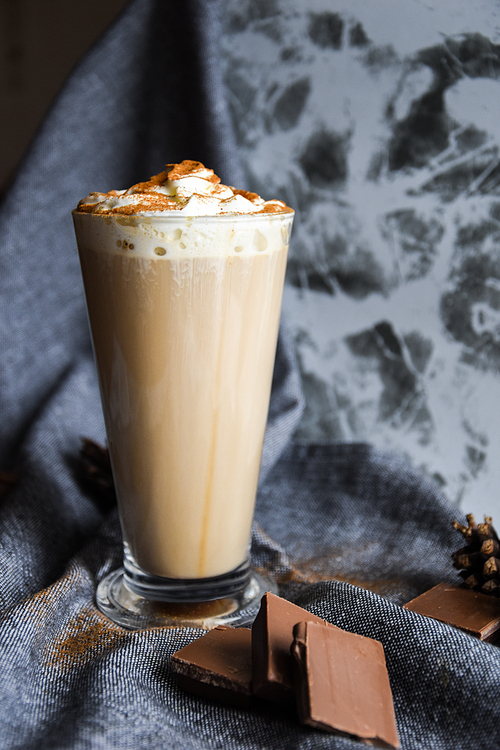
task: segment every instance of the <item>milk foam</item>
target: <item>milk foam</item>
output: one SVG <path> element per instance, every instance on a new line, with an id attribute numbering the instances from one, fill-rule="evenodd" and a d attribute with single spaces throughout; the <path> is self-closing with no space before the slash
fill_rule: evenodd
<path id="1" fill-rule="evenodd" d="M 174 212 L 189 216 L 211 216 L 292 212 L 283 202 L 277 200 L 265 201 L 257 194 L 223 185 L 213 171 L 199 162 L 186 160 L 178 164 L 168 164 L 165 171 L 151 177 L 149 181 L 138 183 L 127 190 L 113 190 L 107 193 L 93 192 L 79 203 L 77 211 L 84 213 L 153 216 L 159 213 Z"/>
<path id="2" fill-rule="evenodd" d="M 79 234 L 79 241 L 104 254 L 121 254 L 158 260 L 191 257 L 225 257 L 229 255 L 250 256 L 256 254 L 269 254 L 289 243 L 293 217 L 293 212 L 289 213 L 289 220 L 281 214 L 234 215 L 211 217 L 187 217 L 172 213 L 153 216 L 128 216 L 81 213 L 75 211 L 73 215 Z"/>

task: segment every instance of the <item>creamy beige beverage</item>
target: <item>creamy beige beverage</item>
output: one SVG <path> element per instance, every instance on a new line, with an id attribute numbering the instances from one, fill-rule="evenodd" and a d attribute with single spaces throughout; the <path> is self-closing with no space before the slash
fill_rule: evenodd
<path id="1" fill-rule="evenodd" d="M 201 578 L 221 575 L 238 567 L 247 559 L 261 454 L 270 393 L 288 245 L 293 213 L 279 201 L 265 202 L 257 196 L 219 185 L 212 171 L 189 161 L 123 193 L 94 194 L 82 201 L 74 216 L 103 407 L 124 538 L 133 562 L 147 573 L 169 578 Z"/>

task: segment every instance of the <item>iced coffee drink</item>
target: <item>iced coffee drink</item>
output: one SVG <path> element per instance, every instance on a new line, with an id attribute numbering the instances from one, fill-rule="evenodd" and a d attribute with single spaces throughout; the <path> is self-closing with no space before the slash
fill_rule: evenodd
<path id="1" fill-rule="evenodd" d="M 213 172 L 197 162 L 183 162 L 127 190 L 89 194 L 73 212 L 107 434 L 125 546 L 125 583 L 139 594 L 166 601 L 210 599 L 226 595 L 231 587 L 244 587 L 249 577 L 249 542 L 272 377 L 287 253 L 294 212 L 278 200 L 265 201 L 257 195 L 222 185 Z"/>

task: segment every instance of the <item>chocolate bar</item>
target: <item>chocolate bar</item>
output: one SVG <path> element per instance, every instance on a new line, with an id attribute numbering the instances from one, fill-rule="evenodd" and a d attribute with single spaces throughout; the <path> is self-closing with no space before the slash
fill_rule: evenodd
<path id="1" fill-rule="evenodd" d="M 399 748 L 399 742 L 391 690 L 382 644 L 376 640 L 313 622 L 300 622 L 293 629 L 294 640 L 291 651 L 293 659 L 293 668 L 297 709 L 301 722 L 315 728 L 357 738 L 369 743 L 391 748 Z"/>
<path id="2" fill-rule="evenodd" d="M 252 678 L 254 694 L 265 699 L 281 702 L 293 701 L 293 688 L 292 665 L 290 650 L 293 640 L 293 626 L 300 621 L 314 622 L 336 629 L 333 625 L 282 598 L 267 592 L 262 599 L 260 609 L 252 626 Z"/>
<path id="3" fill-rule="evenodd" d="M 406 609 L 451 625 L 481 640 L 490 642 L 496 640 L 500 634 L 500 600 L 473 590 L 458 587 L 445 583 L 441 583 L 404 605 Z"/>
<path id="4" fill-rule="evenodd" d="M 246 708 L 250 705 L 252 692 L 251 684 L 252 678 L 251 655 L 251 631 L 247 628 L 233 628 L 222 626 L 217 627 L 174 654 L 171 659 L 171 667 L 179 687 L 194 694 L 230 705 Z"/>

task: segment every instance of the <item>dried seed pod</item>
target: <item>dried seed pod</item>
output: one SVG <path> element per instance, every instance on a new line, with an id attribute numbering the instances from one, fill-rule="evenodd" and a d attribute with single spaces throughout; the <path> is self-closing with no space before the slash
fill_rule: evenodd
<path id="1" fill-rule="evenodd" d="M 464 580 L 463 584 L 464 588 L 473 589 L 475 589 L 479 587 L 479 582 L 475 575 L 470 575 Z"/>
<path id="2" fill-rule="evenodd" d="M 468 547 L 458 551 L 453 554 L 453 563 L 456 568 L 460 570 L 463 569 L 470 569 L 474 568 L 483 569 L 484 559 L 481 552 L 473 552 L 470 547 Z"/>
<path id="3" fill-rule="evenodd" d="M 481 592 L 488 595 L 499 596 L 500 594 L 500 581 L 496 579 L 491 579 L 486 581 L 481 588 Z"/>
<path id="4" fill-rule="evenodd" d="M 453 523 L 453 527 L 461 532 L 468 543 L 470 544 L 475 542 L 477 537 L 477 526 L 473 514 L 467 514 L 466 518 L 468 526 L 464 526 L 455 520 Z"/>
<path id="5" fill-rule="evenodd" d="M 492 536 L 496 541 L 500 541 L 498 536 L 493 526 L 492 521 L 492 517 L 490 516 L 484 516 L 484 521 L 485 523 L 489 528 L 492 534 Z"/>
<path id="6" fill-rule="evenodd" d="M 483 578 L 499 578 L 500 568 L 500 559 L 492 556 L 486 561 L 483 567 Z"/>
<path id="7" fill-rule="evenodd" d="M 482 545 L 480 550 L 481 554 L 486 555 L 488 558 L 492 555 L 498 556 L 498 554 L 500 551 L 500 546 L 499 542 L 492 538 L 484 541 Z"/>
<path id="8" fill-rule="evenodd" d="M 110 460 L 109 455 L 109 450 L 90 439 L 81 437 L 82 445 L 80 452 L 80 467 L 81 475 L 89 487 L 93 489 L 94 498 L 105 512 L 109 510 L 115 504 L 115 492 Z"/>
<path id="9" fill-rule="evenodd" d="M 14 487 L 18 480 L 17 476 L 15 474 L 2 470 L 0 473 L 0 500 Z"/>
<path id="10" fill-rule="evenodd" d="M 452 556 L 454 567 L 460 570 L 459 574 L 463 580 L 463 587 L 478 590 L 494 596 L 500 596 L 500 543 L 496 532 L 492 524 L 492 517 L 484 516 L 484 523 L 477 524 L 473 515 L 469 513 L 466 517 L 467 521 L 467 527 L 454 520 L 453 527 L 460 532 L 467 542 L 466 546 L 459 549 Z"/>

